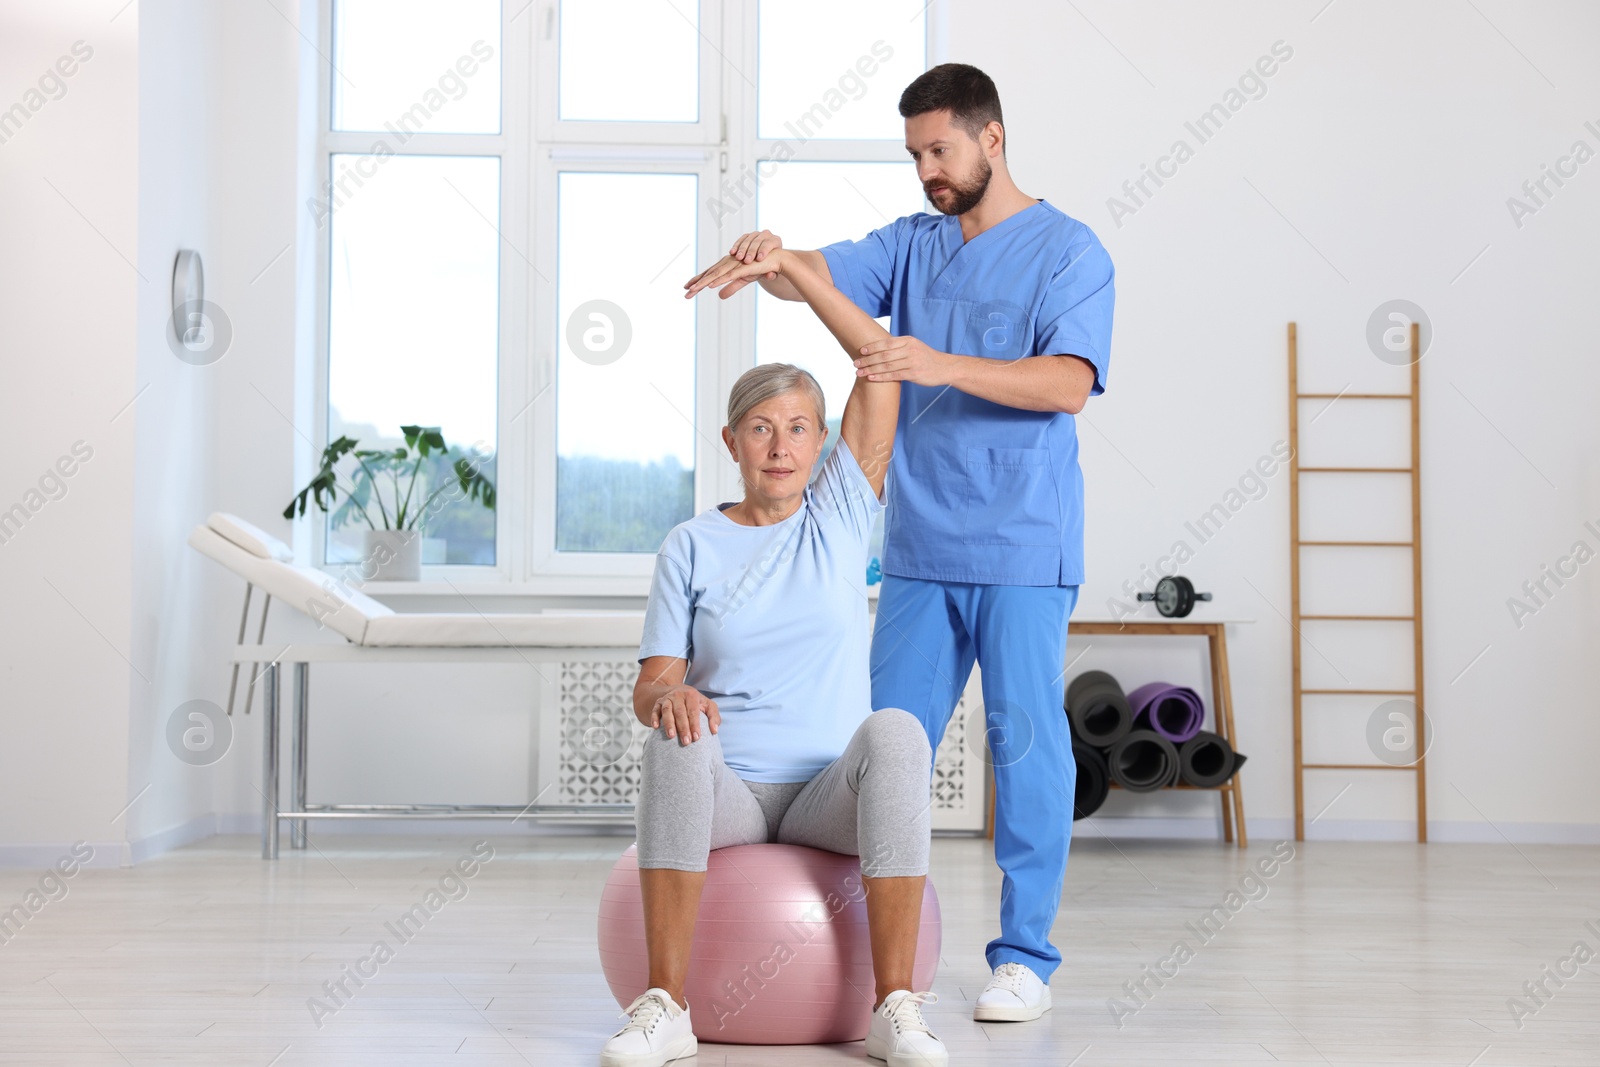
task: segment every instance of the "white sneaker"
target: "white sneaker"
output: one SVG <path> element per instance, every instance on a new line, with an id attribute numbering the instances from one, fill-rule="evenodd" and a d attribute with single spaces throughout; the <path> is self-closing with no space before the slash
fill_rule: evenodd
<path id="1" fill-rule="evenodd" d="M 602 1048 L 600 1060 L 602 1067 L 660 1067 L 670 1061 L 697 1054 L 697 1042 L 692 1030 L 689 1009 L 679 1007 L 667 990 L 653 986 L 634 1000 L 625 1013 L 629 1018 L 628 1024 L 609 1039 Z"/>
<path id="2" fill-rule="evenodd" d="M 949 1061 L 947 1052 L 941 1041 L 930 1031 L 921 1014 L 921 1004 L 937 1001 L 935 993 L 898 990 L 888 994 L 882 1005 L 873 1015 L 866 1043 L 866 1054 L 872 1058 L 886 1060 L 890 1067 L 946 1067 Z"/>
<path id="3" fill-rule="evenodd" d="M 1029 968 L 1019 963 L 1009 962 L 996 967 L 990 980 L 976 1002 L 973 1018 L 978 1021 L 1027 1021 L 1037 1019 L 1051 1009 L 1051 995 L 1048 986 Z"/>

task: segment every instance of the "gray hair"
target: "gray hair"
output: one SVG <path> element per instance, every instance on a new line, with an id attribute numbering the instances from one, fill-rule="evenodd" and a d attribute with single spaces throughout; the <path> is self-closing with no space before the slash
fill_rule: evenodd
<path id="1" fill-rule="evenodd" d="M 730 391 L 727 413 L 727 427 L 736 429 L 740 421 L 756 406 L 774 397 L 797 390 L 805 392 L 814 404 L 819 424 L 826 424 L 824 395 L 821 387 L 812 374 L 797 366 L 785 363 L 768 363 L 759 365 L 743 373 Z"/>

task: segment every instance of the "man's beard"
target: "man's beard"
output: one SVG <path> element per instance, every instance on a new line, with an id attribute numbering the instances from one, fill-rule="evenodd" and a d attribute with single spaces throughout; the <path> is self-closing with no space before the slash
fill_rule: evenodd
<path id="1" fill-rule="evenodd" d="M 976 207 L 982 200 L 992 177 L 992 169 L 986 158 L 980 157 L 978 163 L 978 172 L 971 180 L 963 184 L 959 184 L 947 179 L 943 184 L 951 195 L 948 204 L 943 206 L 929 194 L 929 186 L 924 184 L 925 195 L 938 211 L 946 215 L 962 215 Z"/>

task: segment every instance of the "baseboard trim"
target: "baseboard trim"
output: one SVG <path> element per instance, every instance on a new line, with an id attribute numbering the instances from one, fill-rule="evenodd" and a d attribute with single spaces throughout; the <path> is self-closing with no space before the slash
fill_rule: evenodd
<path id="1" fill-rule="evenodd" d="M 61 843 L 0 843 L 0 869 L 36 869 L 42 873 L 48 868 L 53 868 L 60 859 L 76 862 L 72 852 L 76 842 Z M 79 868 L 106 869 L 130 866 L 128 843 L 120 841 L 86 842 L 94 850 L 91 859 L 77 864 Z"/>
<path id="2" fill-rule="evenodd" d="M 1476 821 L 1429 820 L 1428 839 L 1435 843 L 1600 845 L 1600 823 L 1490 823 Z M 1194 818 L 1138 816 L 1098 816 L 1075 823 L 1074 838 L 1084 841 L 1099 836 L 1120 840 L 1168 839 L 1175 840 L 1222 840 L 1220 817 Z M 1319 819 L 1307 828 L 1307 841 L 1389 842 L 1415 842 L 1415 822 L 1408 820 Z M 1247 821 L 1248 834 L 1255 839 L 1281 840 L 1293 837 L 1293 820 L 1289 818 L 1255 818 Z"/>
<path id="3" fill-rule="evenodd" d="M 218 816 L 214 813 L 207 813 L 182 824 L 146 836 L 130 844 L 130 860 L 132 864 L 137 864 L 159 855 L 217 834 Z"/>

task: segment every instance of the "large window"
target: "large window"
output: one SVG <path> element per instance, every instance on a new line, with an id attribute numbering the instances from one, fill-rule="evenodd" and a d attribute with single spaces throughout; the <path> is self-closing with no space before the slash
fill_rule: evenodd
<path id="1" fill-rule="evenodd" d="M 928 4 L 907 0 L 326 0 L 325 130 L 318 165 L 327 182 L 312 209 L 322 247 L 325 429 L 318 448 L 346 435 L 375 450 L 403 446 L 402 425 L 440 426 L 451 452 L 422 465 L 422 476 L 448 488 L 455 459 L 470 458 L 496 486 L 494 506 L 460 493 L 426 519 L 423 580 L 492 581 L 531 591 L 641 592 L 664 534 L 697 511 L 742 492 L 719 435 L 731 382 L 757 361 L 789 360 L 821 378 L 835 429 L 852 380 L 847 360 L 807 311 L 755 291 L 684 301 L 681 284 L 749 229 L 770 228 L 797 249 L 855 237 L 925 206 L 904 149 L 899 93 L 927 64 Z M 322 530 L 325 563 L 356 558 L 366 523 L 336 512 Z"/>
<path id="2" fill-rule="evenodd" d="M 347 438 L 357 443 L 334 467 L 339 504 L 324 517 L 323 562 L 361 562 L 364 529 L 387 526 L 419 532 L 424 563 L 490 569 L 499 565 L 498 502 L 462 492 L 458 463 L 464 461 L 497 488 L 502 321 L 501 232 L 505 178 L 502 103 L 502 20 L 498 0 L 336 0 L 331 9 L 326 131 L 320 169 L 324 182 L 308 205 L 323 245 L 326 286 L 326 416 L 323 446 Z M 406 426 L 439 427 L 445 452 L 407 447 Z"/>

